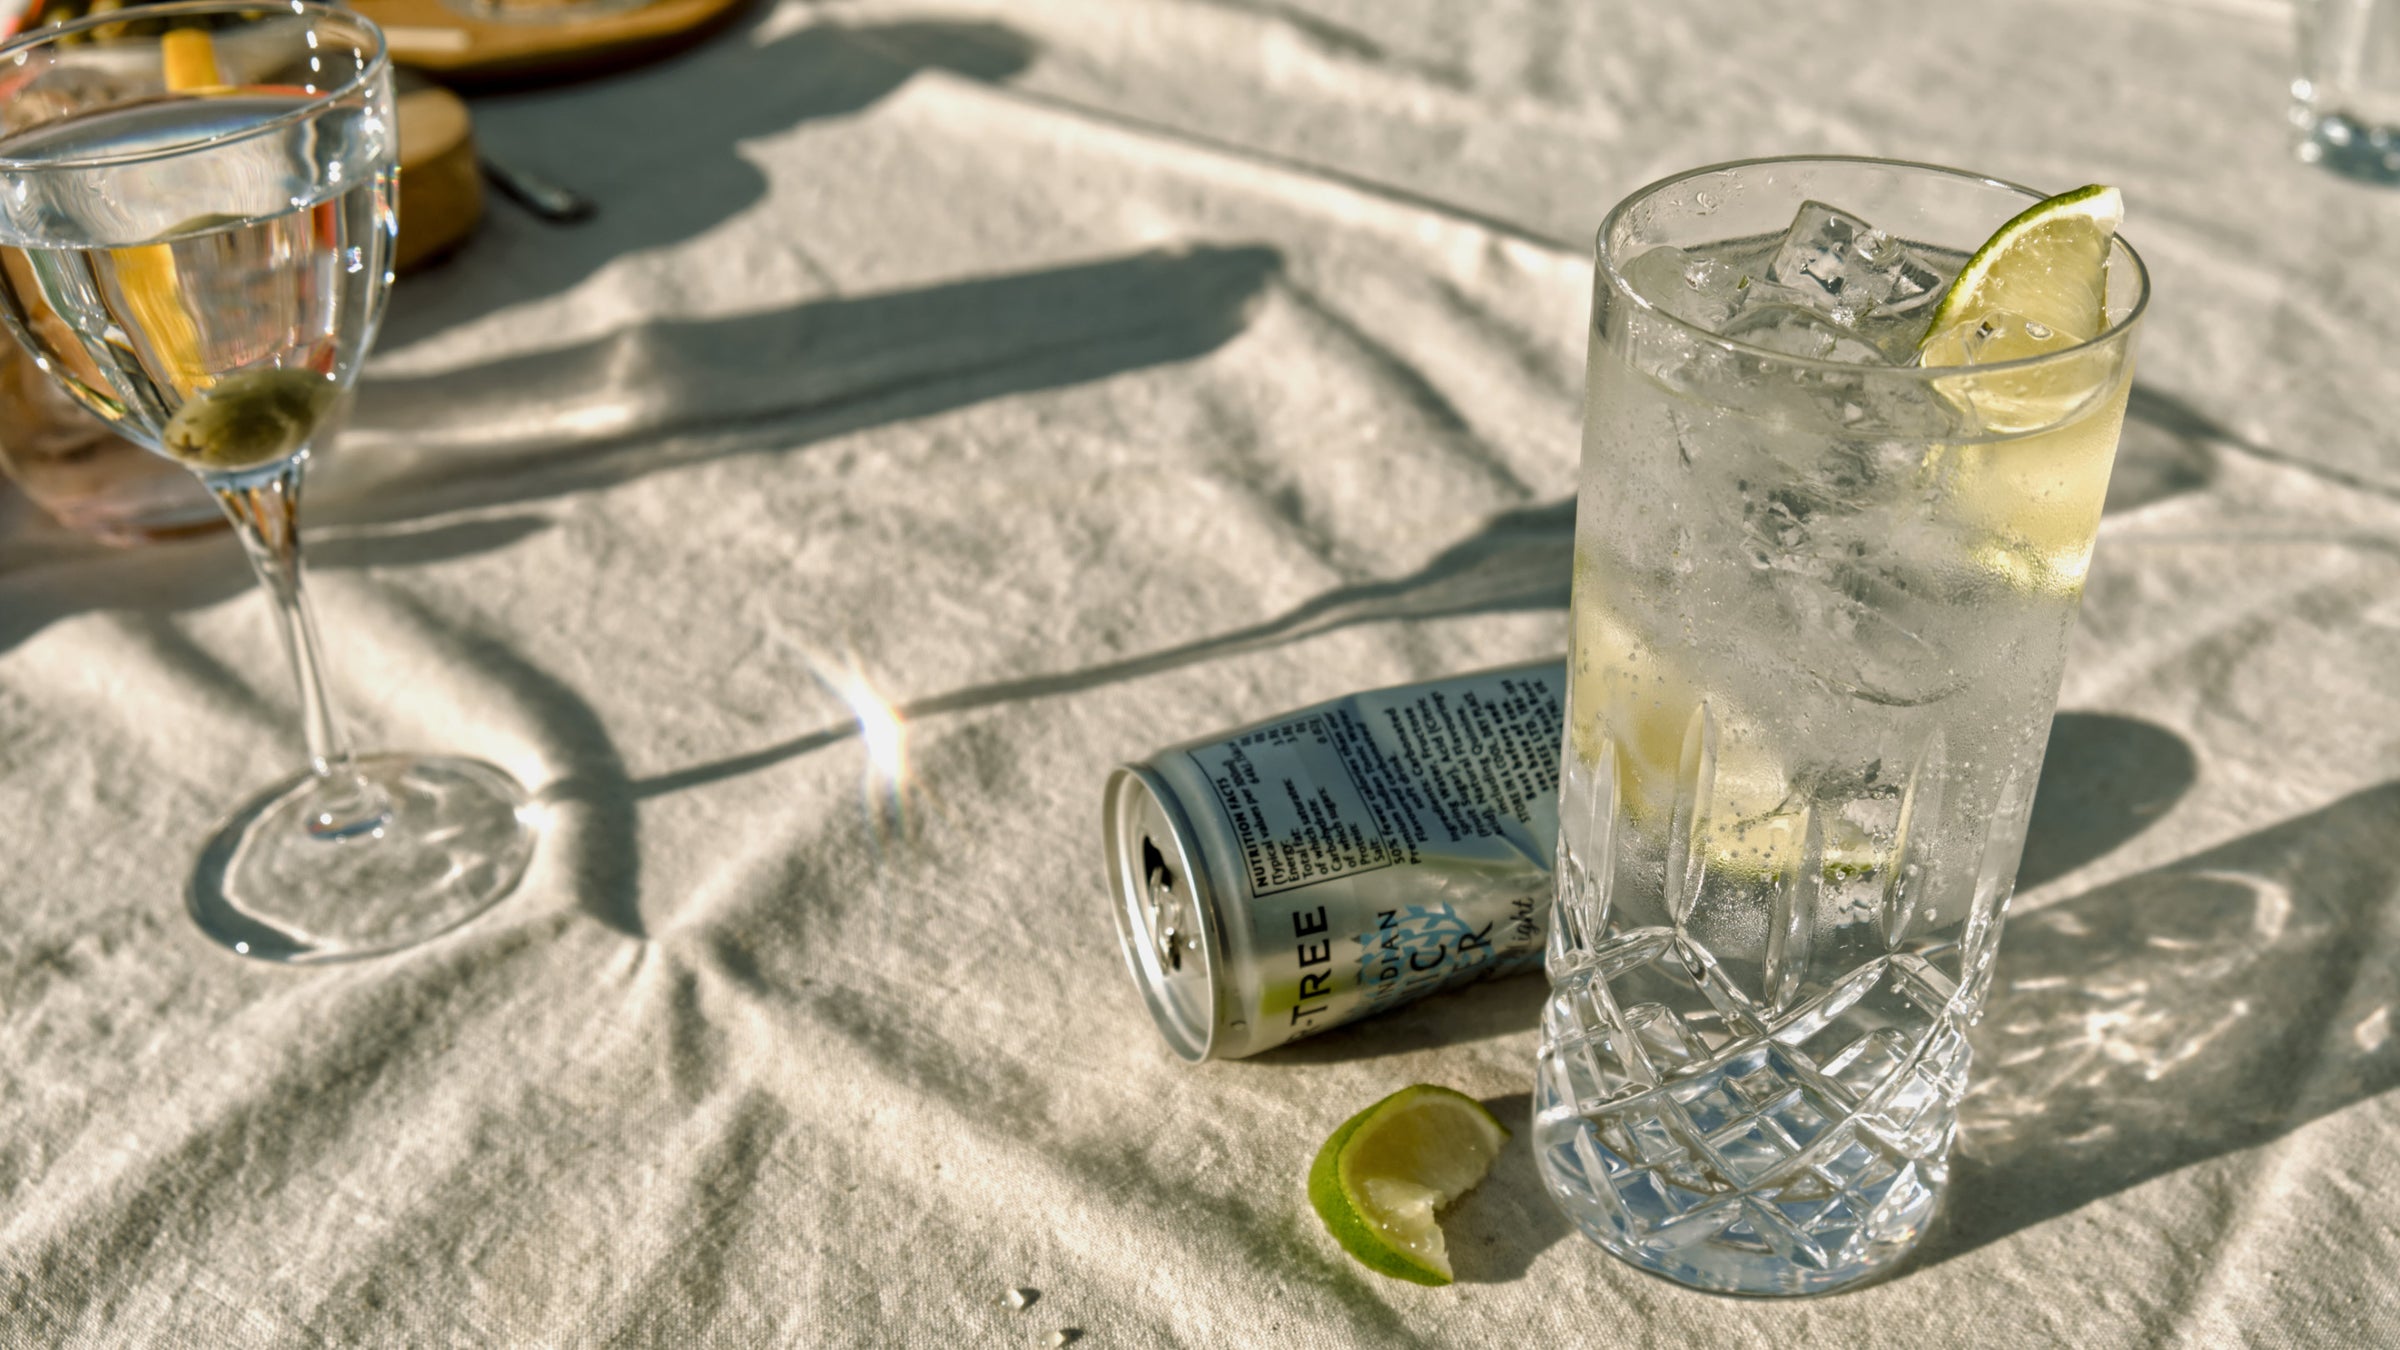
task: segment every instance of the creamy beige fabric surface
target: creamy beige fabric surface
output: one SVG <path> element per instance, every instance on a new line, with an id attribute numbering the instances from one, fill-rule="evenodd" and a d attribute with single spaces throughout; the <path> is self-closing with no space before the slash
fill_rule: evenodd
<path id="1" fill-rule="evenodd" d="M 755 1346 L 1094 1346 L 2366 1347 L 2400 1341 L 2400 443 L 2400 198 L 2302 170 L 2282 150 L 2289 14 L 2271 3 L 1592 3 L 1587 0 L 1042 0 L 827 4 L 783 0 L 683 58 L 613 79 L 477 101 L 486 148 L 593 195 L 597 222 L 552 230 L 502 205 L 463 255 L 401 287 L 348 437 L 313 480 L 315 592 L 361 742 L 479 750 L 541 788 L 550 830 L 522 892 L 474 925 L 413 954 L 334 970 L 269 969 L 212 948 L 182 914 L 183 871 L 216 815 L 297 760 L 294 697 L 228 540 L 105 555 L 12 515 L 0 561 L 0 1346 Z M 1336 1252 L 1304 1205 L 1302 1169 L 1343 1116 L 1407 1082 L 1447 1082 L 1522 1118 L 1541 981 L 1487 986 L 1247 1062 L 1185 1067 L 1165 1054 L 1119 964 L 1100 878 L 1096 796 L 1108 766 L 1169 741 L 1346 691 L 1562 649 L 1591 233 L 1609 203 L 1664 171 L 1803 149 L 1926 158 L 2049 187 L 2119 183 L 2157 281 L 2137 392 L 1971 1101 L 1950 1226 L 1902 1278 L 1809 1304 L 1714 1300 L 1636 1275 L 1568 1231 L 1516 1143 L 1449 1224 L 1461 1282 L 1431 1291 L 1370 1276 Z M 904 710 L 904 744 L 870 714 L 875 697 Z"/>

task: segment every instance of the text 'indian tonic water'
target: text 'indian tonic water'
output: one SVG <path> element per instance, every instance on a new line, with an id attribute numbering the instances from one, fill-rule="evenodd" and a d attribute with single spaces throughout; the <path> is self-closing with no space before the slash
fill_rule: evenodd
<path id="1" fill-rule="evenodd" d="M 1535 970 L 1541 958 L 1551 895 L 1566 676 L 1562 662 L 1551 661 L 1347 697 L 1168 749 L 1112 774 L 1104 794 L 1104 837 L 1123 953 L 1153 1017 L 1173 1050 L 1188 1060 L 1243 1057 L 1476 979 Z"/>

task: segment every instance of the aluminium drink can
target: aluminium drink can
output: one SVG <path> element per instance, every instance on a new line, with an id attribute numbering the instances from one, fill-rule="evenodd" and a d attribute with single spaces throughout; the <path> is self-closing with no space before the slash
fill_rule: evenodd
<path id="1" fill-rule="evenodd" d="M 1103 833 L 1119 943 L 1149 1011 L 1171 1048 L 1187 1061 L 1243 1057 L 1475 980 L 1539 968 L 1550 907 L 1566 682 L 1561 659 L 1356 694 L 1172 747 L 1113 771 L 1103 793 Z"/>

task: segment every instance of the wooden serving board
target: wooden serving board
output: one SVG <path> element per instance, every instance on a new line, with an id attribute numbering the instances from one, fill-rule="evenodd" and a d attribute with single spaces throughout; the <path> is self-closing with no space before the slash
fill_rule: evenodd
<path id="1" fill-rule="evenodd" d="M 556 15 L 545 13 L 538 0 L 519 0 L 519 12 L 507 18 L 481 18 L 443 0 L 354 0 L 354 8 L 383 28 L 393 62 L 438 76 L 447 83 L 523 83 L 596 74 L 668 55 L 694 43 L 735 17 L 748 0 L 655 0 L 637 6 L 575 15 L 563 4 Z"/>
<path id="2" fill-rule="evenodd" d="M 396 114 L 401 170 L 398 197 L 398 230 L 393 270 L 405 273 L 450 251 L 465 240 L 483 216 L 484 197 L 469 114 L 464 102 L 445 88 L 404 79 L 398 92 Z"/>

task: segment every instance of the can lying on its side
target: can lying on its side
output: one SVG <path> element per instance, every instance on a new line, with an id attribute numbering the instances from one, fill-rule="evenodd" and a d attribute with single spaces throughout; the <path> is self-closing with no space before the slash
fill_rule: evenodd
<path id="1" fill-rule="evenodd" d="M 1122 951 L 1152 1015 L 1172 1048 L 1187 1060 L 1244 1057 L 1469 981 L 1538 968 L 1549 913 L 1566 681 L 1564 661 L 1555 660 L 1350 696 L 1168 749 L 1112 773 L 1104 793 L 1104 836 Z"/>

